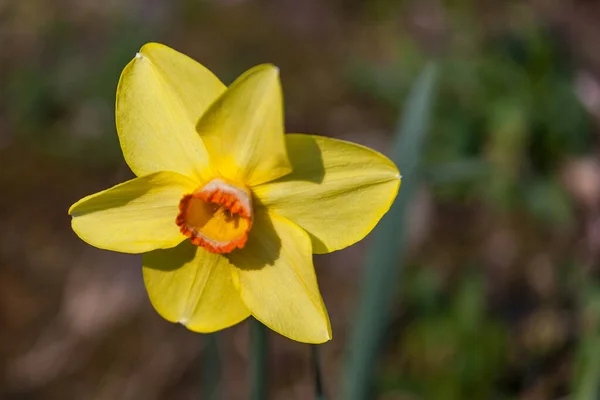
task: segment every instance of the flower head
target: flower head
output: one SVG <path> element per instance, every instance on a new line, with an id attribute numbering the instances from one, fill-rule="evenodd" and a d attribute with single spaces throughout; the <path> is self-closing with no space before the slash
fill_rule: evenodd
<path id="1" fill-rule="evenodd" d="M 271 65 L 260 65 L 249 70 L 227 87 L 206 68 L 184 55 L 163 45 L 151 43 L 144 46 L 122 73 L 117 90 L 116 117 L 119 139 L 126 162 L 137 177 L 106 190 L 81 199 L 70 208 L 73 229 L 84 241 L 99 248 L 128 253 L 143 253 L 143 275 L 151 303 L 164 318 L 198 332 L 213 332 L 233 325 L 252 315 L 272 329 L 292 339 L 303 342 L 320 343 L 331 339 L 330 322 L 319 291 L 312 261 L 312 253 L 326 253 L 349 246 L 368 234 L 391 205 L 400 184 L 399 172 L 392 162 L 373 150 L 343 141 L 302 134 L 284 134 L 281 90 L 277 68 Z"/>

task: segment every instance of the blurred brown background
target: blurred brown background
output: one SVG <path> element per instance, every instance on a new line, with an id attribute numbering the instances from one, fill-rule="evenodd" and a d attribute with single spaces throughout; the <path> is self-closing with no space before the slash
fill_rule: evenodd
<path id="1" fill-rule="evenodd" d="M 81 197 L 132 177 L 121 156 L 114 125 L 114 94 L 120 71 L 144 43 L 157 40 L 194 57 L 228 83 L 251 66 L 268 61 L 280 66 L 286 104 L 287 131 L 319 134 L 351 140 L 387 153 L 400 108 L 411 84 L 427 60 L 438 60 L 441 76 L 425 157 L 425 182 L 415 202 L 410 223 L 411 249 L 383 349 L 382 363 L 376 374 L 377 399 L 593 399 L 600 377 L 600 284 L 598 280 L 600 249 L 600 160 L 598 156 L 598 124 L 600 115 L 600 3 L 594 1 L 537 1 L 247 0 L 0 0 L 0 317 L 0 399 L 200 399 L 205 338 L 162 320 L 151 308 L 143 287 L 139 257 L 96 250 L 80 241 L 71 230 L 67 208 Z M 325 391 L 331 399 L 337 397 L 346 341 L 354 322 L 360 278 L 370 267 L 363 262 L 369 239 L 343 251 L 315 258 L 320 284 L 333 323 L 334 341 L 321 346 Z M 272 399 L 310 399 L 313 395 L 309 347 L 270 333 L 270 390 Z M 246 322 L 219 334 L 225 399 L 248 399 L 248 326 Z"/>

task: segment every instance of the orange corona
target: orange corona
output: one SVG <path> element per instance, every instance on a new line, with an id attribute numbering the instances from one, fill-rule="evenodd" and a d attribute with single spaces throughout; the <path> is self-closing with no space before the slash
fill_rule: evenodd
<path id="1" fill-rule="evenodd" d="M 243 248 L 248 238 L 248 233 L 252 226 L 252 205 L 250 192 L 245 188 L 230 184 L 220 179 L 214 179 L 193 193 L 184 195 L 179 204 L 179 213 L 176 219 L 176 223 L 180 228 L 181 233 L 190 238 L 191 242 L 214 253 L 222 254 L 229 253 L 238 248 Z"/>

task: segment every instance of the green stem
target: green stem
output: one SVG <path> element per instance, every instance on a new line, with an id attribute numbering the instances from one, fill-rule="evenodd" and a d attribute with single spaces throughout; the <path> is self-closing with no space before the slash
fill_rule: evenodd
<path id="1" fill-rule="evenodd" d="M 322 375 L 320 366 L 319 357 L 319 350 L 317 345 L 311 345 L 311 357 L 314 369 L 315 391 L 315 396 L 316 400 L 325 400 L 325 397 L 323 389 Z"/>
<path id="2" fill-rule="evenodd" d="M 206 340 L 205 346 L 202 352 L 202 399 L 213 400 L 218 400 L 220 397 L 221 365 L 218 346 L 218 338 L 216 333 L 205 336 Z"/>
<path id="3" fill-rule="evenodd" d="M 262 323 L 254 319 L 251 322 L 251 369 L 251 400 L 266 400 L 268 392 L 267 387 L 267 356 L 268 350 L 267 329 Z"/>

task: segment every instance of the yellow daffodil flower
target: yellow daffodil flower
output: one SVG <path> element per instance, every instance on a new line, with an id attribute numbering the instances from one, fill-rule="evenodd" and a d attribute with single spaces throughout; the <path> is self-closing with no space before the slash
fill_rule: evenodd
<path id="1" fill-rule="evenodd" d="M 394 164 L 382 155 L 365 147 L 338 140 L 302 134 L 284 134 L 282 96 L 277 68 L 271 65 L 260 65 L 247 71 L 228 87 L 203 66 L 184 55 L 163 45 L 151 43 L 144 46 L 122 73 L 117 90 L 116 121 L 121 146 L 126 162 L 137 177 L 108 189 L 81 199 L 70 208 L 73 229 L 82 240 L 96 247 L 126 253 L 142 253 L 143 275 L 151 303 L 166 320 L 183 324 L 192 331 L 213 332 L 236 324 L 251 315 L 272 329 L 296 341 L 319 344 L 332 338 L 328 315 L 319 291 L 311 255 L 326 253 L 347 247 L 366 236 L 390 207 L 399 188 L 400 176 Z"/>

